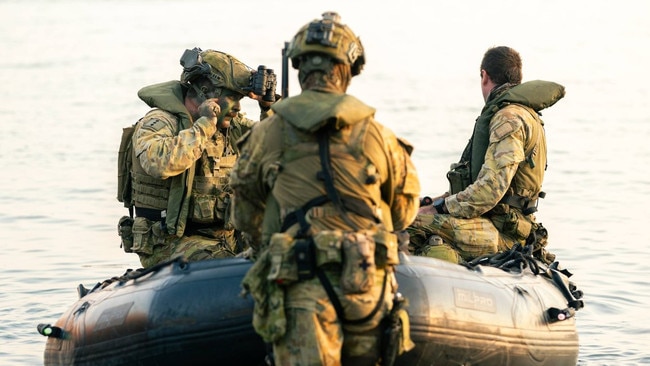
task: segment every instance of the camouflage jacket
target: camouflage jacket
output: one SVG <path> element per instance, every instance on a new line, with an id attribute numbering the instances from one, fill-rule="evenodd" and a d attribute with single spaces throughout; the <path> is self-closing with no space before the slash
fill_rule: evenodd
<path id="1" fill-rule="evenodd" d="M 468 159 L 470 163 L 472 183 L 462 191 L 446 198 L 446 206 L 450 214 L 457 217 L 471 218 L 480 216 L 493 209 L 506 194 L 521 196 L 535 200 L 540 192 L 546 167 L 547 152 L 543 121 L 539 118 L 538 111 L 552 105 L 564 96 L 564 89 L 560 84 L 537 80 L 511 87 L 497 89 L 488 99 L 481 115 L 477 119 L 472 138 L 461 159 Z"/>
<path id="2" fill-rule="evenodd" d="M 232 157 L 231 168 L 239 151 L 235 143 L 243 134 L 251 128 L 255 122 L 240 114 L 232 120 L 230 128 L 224 132 L 218 132 L 214 123 L 203 117 L 193 122 L 184 104 L 184 99 L 187 89 L 177 80 L 145 87 L 138 92 L 138 96 L 152 108 L 136 125 L 133 137 L 133 157 L 134 188 L 144 183 L 143 193 L 134 191 L 135 206 L 166 210 L 166 223 L 169 233 L 182 236 L 187 223 L 192 187 L 196 177 L 212 175 L 212 171 L 220 169 L 213 163 L 223 157 Z M 229 168 L 218 175 L 228 180 Z"/>

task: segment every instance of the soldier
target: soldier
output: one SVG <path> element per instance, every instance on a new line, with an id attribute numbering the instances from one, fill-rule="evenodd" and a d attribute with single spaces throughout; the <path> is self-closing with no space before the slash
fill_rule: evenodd
<path id="1" fill-rule="evenodd" d="M 481 115 L 477 118 L 473 134 L 458 164 L 453 164 L 448 176 L 451 191 L 431 200 L 420 209 L 415 224 L 408 229 L 412 247 L 417 254 L 458 262 L 512 248 L 515 243 L 523 245 L 535 245 L 535 255 L 549 264 L 555 256 L 545 251 L 547 233 L 541 224 L 536 222 L 537 200 L 545 196 L 541 189 L 547 162 L 546 137 L 539 111 L 552 105 L 564 96 L 564 88 L 559 84 L 538 80 L 522 83 L 522 63 L 519 53 L 511 48 L 502 46 L 488 49 L 484 55 L 480 68 L 481 88 L 485 103 Z"/>
<path id="2" fill-rule="evenodd" d="M 152 109 L 134 125 L 132 138 L 127 132 L 123 136 L 120 164 L 126 177 L 119 187 L 126 186 L 117 198 L 135 212 L 135 219 L 128 216 L 121 218 L 119 227 L 125 251 L 138 253 L 142 265 L 146 268 L 181 255 L 190 261 L 233 256 L 244 249 L 231 223 L 229 212 L 231 189 L 228 182 L 229 174 L 240 152 L 235 143 L 255 123 L 240 113 L 240 100 L 245 96 L 258 100 L 264 119 L 272 103 L 251 92 L 252 79 L 256 72 L 232 56 L 221 51 L 194 49 L 185 51 L 180 61 L 183 68 L 180 81 L 171 81 L 144 87 L 137 94 Z"/>
<path id="3" fill-rule="evenodd" d="M 235 227 L 251 233 L 258 243 L 255 263 L 242 283 L 256 301 L 253 324 L 258 333 L 268 342 L 272 342 L 276 365 L 375 365 L 380 357 L 381 320 L 391 311 L 397 286 L 393 269 L 399 261 L 395 231 L 404 230 L 416 216 L 420 187 L 416 172 L 410 158 L 412 147 L 374 119 L 375 109 L 345 93 L 352 77 L 360 73 L 365 62 L 365 54 L 361 43 L 348 26 L 341 23 L 338 14 L 330 12 L 302 27 L 294 37 L 288 51 L 293 67 L 297 69 L 302 93 L 272 105 L 274 115 L 254 126 L 250 134 L 242 139 L 242 154 L 231 175 Z"/>

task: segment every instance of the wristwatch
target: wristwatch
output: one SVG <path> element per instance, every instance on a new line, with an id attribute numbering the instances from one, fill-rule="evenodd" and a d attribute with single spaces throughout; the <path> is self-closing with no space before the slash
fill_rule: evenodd
<path id="1" fill-rule="evenodd" d="M 433 201 L 433 205 L 436 210 L 439 214 L 442 214 L 447 213 L 445 209 L 445 199 L 443 198 L 438 198 Z"/>

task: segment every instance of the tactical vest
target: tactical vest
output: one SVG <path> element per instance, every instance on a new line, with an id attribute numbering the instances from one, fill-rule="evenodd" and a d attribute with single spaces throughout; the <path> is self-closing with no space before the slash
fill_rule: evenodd
<path id="1" fill-rule="evenodd" d="M 132 202 L 135 207 L 166 211 L 167 216 L 178 217 L 182 220 L 200 224 L 216 224 L 223 225 L 227 218 L 227 210 L 230 199 L 230 193 L 227 189 L 229 174 L 235 163 L 237 156 L 227 142 L 227 137 L 218 132 L 204 149 L 201 157 L 192 168 L 193 175 L 186 175 L 186 188 L 191 185 L 191 190 L 171 190 L 175 177 L 161 179 L 149 176 L 140 165 L 134 150 L 132 154 Z M 164 120 L 175 124 L 176 118 L 173 114 L 159 109 L 153 109 L 144 118 Z M 189 192 L 189 204 L 187 214 L 182 216 L 182 207 L 177 204 L 185 200 L 186 192 Z M 178 225 L 172 225 L 172 229 L 179 235 Z M 167 220 L 167 226 L 174 223 Z M 135 132 L 141 125 L 137 124 Z"/>
<path id="2" fill-rule="evenodd" d="M 542 182 L 546 164 L 546 143 L 543 130 L 543 122 L 539 117 L 538 112 L 554 104 L 565 95 L 564 87 L 556 83 L 538 80 L 521 83 L 507 90 L 495 98 L 487 102 L 475 124 L 473 134 L 461 157 L 460 163 L 455 166 L 468 166 L 468 170 L 464 173 L 468 175 L 461 187 L 451 189 L 453 195 L 475 181 L 484 162 L 490 136 L 489 124 L 492 118 L 499 110 L 511 105 L 515 105 L 527 111 L 534 119 L 536 123 L 528 123 L 527 129 L 530 133 L 525 143 L 524 149 L 526 160 L 521 163 L 508 191 L 508 195 L 522 196 L 531 199 L 536 199 Z M 529 120 L 524 119 L 524 123 Z"/>
<path id="3" fill-rule="evenodd" d="M 131 169 L 131 202 L 135 207 L 144 208 L 149 208 L 159 210 L 167 210 L 167 206 L 170 192 L 171 179 L 160 179 L 149 176 L 140 165 L 135 149 L 132 146 L 131 153 L 132 166 Z M 154 109 L 146 114 L 142 119 L 158 119 L 167 121 L 173 120 L 176 125 L 174 116 L 169 113 L 159 109 Z M 142 124 L 138 123 L 134 128 L 133 134 L 135 135 Z M 132 139 L 131 144 L 136 144 Z"/>
<path id="4" fill-rule="evenodd" d="M 375 110 L 352 96 L 341 94 L 333 94 L 305 91 L 298 96 L 280 102 L 272 108 L 279 117 L 278 124 L 282 130 L 282 156 L 277 174 L 272 174 L 272 195 L 279 205 L 280 214 L 282 219 L 289 213 L 299 208 L 300 204 L 320 196 L 326 196 L 324 182 L 320 180 L 321 160 L 316 132 L 322 128 L 331 128 L 329 146 L 335 187 L 346 204 L 346 211 L 371 222 L 382 221 L 392 230 L 392 223 L 387 205 L 382 199 L 381 184 L 376 167 L 372 163 L 369 153 L 378 153 L 364 151 L 364 141 L 370 134 L 369 130 L 375 127 L 370 123 Z M 310 211 L 311 216 L 340 216 L 331 203 L 327 203 Z"/>
<path id="5" fill-rule="evenodd" d="M 124 128 L 118 156 L 118 200 L 132 211 L 134 206 L 166 212 L 165 225 L 169 233 L 182 237 L 189 219 L 201 223 L 219 223 L 227 220 L 226 214 L 230 196 L 226 188 L 229 173 L 239 153 L 235 142 L 250 128 L 252 121 L 245 118 L 243 114 L 238 114 L 232 121 L 225 137 L 218 133 L 206 149 L 198 162 L 179 175 L 163 180 L 150 177 L 144 171 L 135 156 L 132 139 L 135 130 L 139 124 Z M 190 128 L 192 124 L 191 117 L 183 104 L 187 88 L 178 81 L 170 81 L 144 87 L 138 92 L 138 96 L 153 109 L 146 117 L 154 117 L 171 123 L 179 131 Z"/>

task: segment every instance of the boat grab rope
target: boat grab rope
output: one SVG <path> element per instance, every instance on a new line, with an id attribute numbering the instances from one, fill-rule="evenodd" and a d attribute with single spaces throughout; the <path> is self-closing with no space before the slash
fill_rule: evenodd
<path id="1" fill-rule="evenodd" d="M 462 263 L 462 264 L 471 269 L 475 269 L 479 265 L 489 266 L 501 269 L 505 271 L 521 273 L 528 267 L 534 275 L 538 275 L 540 272 L 539 263 L 533 256 L 533 246 L 523 246 L 517 242 L 510 250 L 482 256 L 476 258 L 468 262 Z"/>
<path id="2" fill-rule="evenodd" d="M 98 283 L 91 289 L 85 288 L 82 283 L 78 285 L 77 290 L 80 299 L 87 294 L 96 290 L 104 288 L 113 283 L 116 282 L 124 283 L 130 280 L 135 280 L 151 273 L 157 272 L 162 268 L 172 264 L 178 264 L 179 268 L 184 269 L 188 262 L 184 257 L 180 256 L 167 261 L 162 262 L 148 268 L 128 269 L 126 271 L 123 275 L 110 278 Z"/>
<path id="3" fill-rule="evenodd" d="M 572 276 L 572 273 L 565 269 L 560 269 L 557 260 L 547 266 L 538 259 L 533 256 L 533 245 L 523 246 L 517 243 L 510 250 L 488 255 L 478 257 L 470 261 L 461 264 L 472 270 L 476 270 L 479 265 L 495 267 L 513 273 L 522 273 L 527 267 L 535 276 L 542 274 L 550 280 L 560 291 L 567 301 L 567 308 L 562 309 L 551 307 L 545 311 L 550 323 L 565 320 L 574 316 L 576 311 L 584 307 L 584 301 L 582 300 L 583 292 L 576 287 L 568 278 Z"/>

